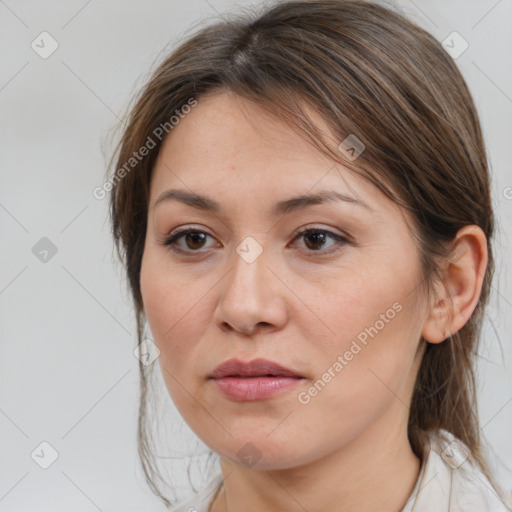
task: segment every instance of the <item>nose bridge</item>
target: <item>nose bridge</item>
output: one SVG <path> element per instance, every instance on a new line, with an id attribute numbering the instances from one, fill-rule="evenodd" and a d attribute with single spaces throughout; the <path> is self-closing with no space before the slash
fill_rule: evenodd
<path id="1" fill-rule="evenodd" d="M 266 266 L 268 263 L 268 249 L 264 250 L 262 237 L 260 237 L 261 244 L 254 236 L 246 236 L 235 249 L 235 253 L 233 259 L 233 274 L 230 283 L 230 287 L 241 285 L 242 291 L 245 286 L 248 293 L 259 293 L 258 286 L 264 283 L 268 276 L 265 275 L 269 272 Z"/>
<path id="2" fill-rule="evenodd" d="M 279 286 L 273 282 L 276 278 L 268 267 L 272 268 L 272 264 L 268 258 L 270 251 L 257 241 L 255 237 L 248 236 L 236 247 L 232 257 L 232 267 L 222 289 L 221 294 L 214 317 L 219 326 L 224 326 L 228 325 L 235 330 L 246 333 L 252 333 L 258 324 L 281 328 L 286 321 L 286 309 L 279 296 Z"/>

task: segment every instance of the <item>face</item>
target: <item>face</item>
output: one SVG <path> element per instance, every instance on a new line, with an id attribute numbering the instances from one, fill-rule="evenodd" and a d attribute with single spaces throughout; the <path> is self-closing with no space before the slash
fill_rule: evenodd
<path id="1" fill-rule="evenodd" d="M 224 92 L 199 98 L 197 106 L 175 126 L 161 148 L 152 176 L 146 240 L 140 278 L 144 307 L 153 339 L 160 351 L 159 362 L 169 394 L 184 419 L 206 445 L 225 458 L 241 465 L 244 454 L 257 456 L 259 468 L 288 468 L 311 462 L 343 448 L 370 433 L 385 438 L 391 430 L 405 429 L 411 392 L 420 359 L 418 344 L 426 314 L 417 247 L 407 225 L 413 221 L 370 182 L 324 156 L 286 125 L 277 122 L 247 100 Z M 262 357 L 290 369 L 302 378 L 256 377 L 215 379 L 209 378 L 218 365 L 233 358 L 246 362 Z M 291 202 L 279 209 L 276 205 L 297 196 L 324 192 L 339 194 L 315 203 Z M 171 189 L 201 195 L 218 205 L 213 211 L 209 202 L 200 203 L 162 195 Z M 179 230 L 192 230 L 166 243 Z M 311 112 L 319 127 L 326 126 Z"/>

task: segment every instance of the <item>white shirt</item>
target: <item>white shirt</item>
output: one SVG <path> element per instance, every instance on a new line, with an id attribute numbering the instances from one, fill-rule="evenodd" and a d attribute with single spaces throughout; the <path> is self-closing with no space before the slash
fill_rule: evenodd
<path id="1" fill-rule="evenodd" d="M 427 455 L 423 461 L 416 484 L 406 504 L 400 512 L 512 512 L 512 503 L 504 504 L 500 499 L 487 479 L 471 460 L 468 449 L 448 432 L 442 431 L 448 442 L 439 438 L 432 437 L 426 451 Z M 222 474 L 217 474 L 202 490 L 192 497 L 173 508 L 170 512 L 209 512 L 209 507 L 218 488 L 223 482 Z"/>

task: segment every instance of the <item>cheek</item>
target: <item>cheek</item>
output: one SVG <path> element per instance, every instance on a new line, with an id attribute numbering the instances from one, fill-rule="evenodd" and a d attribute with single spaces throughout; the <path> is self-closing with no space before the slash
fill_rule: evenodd
<path id="1" fill-rule="evenodd" d="M 382 269 L 375 268 L 362 272 L 356 269 L 344 272 L 342 278 L 334 279 L 324 282 L 321 289 L 316 289 L 310 295 L 314 311 L 318 312 L 317 319 L 310 328 L 316 327 L 327 333 L 323 339 L 326 344 L 334 349 L 343 349 L 348 342 L 358 337 L 362 343 L 376 331 L 380 332 L 390 331 L 390 324 L 396 324 L 402 315 L 404 300 L 411 285 L 404 281 L 400 282 L 400 278 L 392 279 L 384 275 Z"/>
<path id="2" fill-rule="evenodd" d="M 160 351 L 158 362 L 163 379 L 171 400 L 184 417 L 193 417 L 199 413 L 193 410 L 194 402 L 190 397 L 195 394 L 194 388 L 195 384 L 191 377 L 196 356 L 191 341 L 195 335 L 187 318 L 194 312 L 186 307 L 187 299 L 182 295 L 177 298 L 175 289 L 169 279 L 158 273 L 145 268 L 141 273 L 141 290 L 148 324 L 151 331 L 153 341 Z"/>
<path id="3" fill-rule="evenodd" d="M 157 261 L 156 255 L 145 253 L 141 267 L 140 285 L 145 314 L 155 343 L 160 351 L 161 366 L 173 373 L 178 370 L 186 363 L 187 354 L 191 348 L 190 340 L 194 333 L 190 330 L 191 326 L 190 318 L 196 315 L 194 305 L 197 301 L 191 287 L 184 286 L 178 282 L 178 273 L 170 271 L 162 266 L 162 261 Z"/>
<path id="4" fill-rule="evenodd" d="M 406 383 L 414 361 L 422 323 L 417 305 L 418 293 L 410 293 L 415 287 L 415 273 L 412 267 L 410 272 L 401 272 L 400 276 L 367 274 L 366 278 L 348 279 L 343 284 L 324 289 L 322 299 L 318 304 L 324 304 L 323 308 L 318 309 L 322 322 L 303 323 L 302 330 L 316 337 L 310 359 L 316 361 L 316 378 L 330 382 L 325 387 L 326 392 L 324 398 L 328 401 L 349 403 L 357 410 L 382 399 L 383 395 L 392 395 L 392 391 L 399 394 Z M 327 334 L 318 337 L 319 330 Z"/>
<path id="5" fill-rule="evenodd" d="M 197 406 L 201 391 L 201 380 L 198 375 L 202 376 L 209 368 L 207 364 L 202 363 L 209 358 L 208 350 L 200 342 L 211 321 L 211 303 L 205 289 L 214 286 L 215 282 L 211 282 L 206 279 L 191 279 L 190 274 L 174 266 L 170 267 L 167 259 L 159 254 L 148 252 L 144 254 L 141 269 L 140 283 L 145 312 L 153 340 L 160 351 L 159 364 L 161 372 L 171 399 L 184 417 L 189 418 L 202 415 Z"/>

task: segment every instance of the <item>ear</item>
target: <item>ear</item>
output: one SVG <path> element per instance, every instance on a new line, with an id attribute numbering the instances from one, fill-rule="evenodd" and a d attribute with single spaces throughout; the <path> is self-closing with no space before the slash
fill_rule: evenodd
<path id="1" fill-rule="evenodd" d="M 422 330 L 422 336 L 428 343 L 440 343 L 461 329 L 466 323 L 475 309 L 480 296 L 484 277 L 488 262 L 488 252 L 486 236 L 481 228 L 475 225 L 467 225 L 459 230 L 453 242 L 452 250 L 445 261 L 442 273 L 443 281 L 435 285 L 436 296 L 430 305 L 426 320 Z"/>

